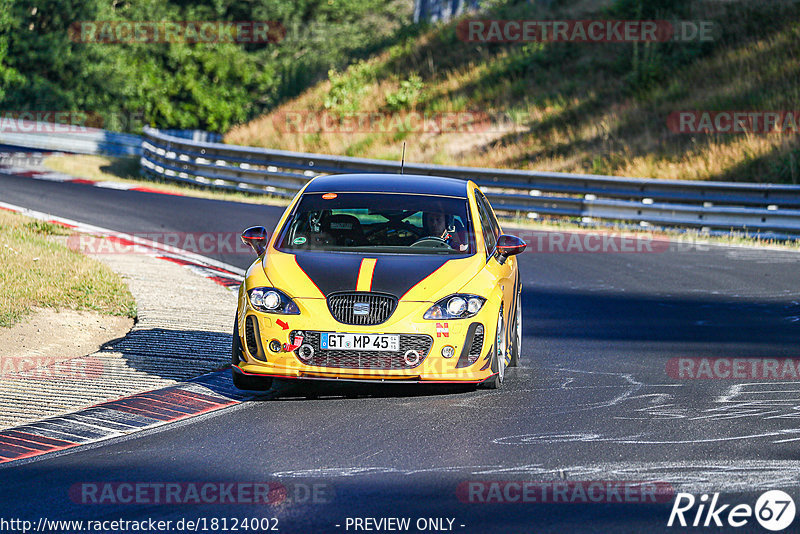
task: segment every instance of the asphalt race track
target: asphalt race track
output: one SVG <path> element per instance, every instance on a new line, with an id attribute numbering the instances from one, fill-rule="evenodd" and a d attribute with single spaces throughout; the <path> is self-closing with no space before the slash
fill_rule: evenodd
<path id="1" fill-rule="evenodd" d="M 718 531 L 713 528 L 666 528 L 675 491 L 720 495 L 719 502 L 751 504 L 765 490 L 784 489 L 797 500 L 800 477 L 800 380 L 690 380 L 671 377 L 667 365 L 672 357 L 779 358 L 800 357 L 800 272 L 797 253 L 681 244 L 650 253 L 525 253 L 520 256 L 524 288 L 524 348 L 520 368 L 509 369 L 503 390 L 469 391 L 410 387 L 302 386 L 282 384 L 239 405 L 143 433 L 0 468 L 0 517 L 111 520 L 116 519 L 277 518 L 278 532 L 355 532 L 354 518 L 440 518 L 443 524 L 423 521 L 421 531 L 488 532 L 563 532 Z M 273 225 L 283 209 L 1 176 L 0 201 L 125 232 L 236 232 L 254 224 Z M 74 495 L 75 484 L 119 482 L 202 482 L 280 482 L 286 493 L 274 504 L 85 504 Z M 620 482 L 649 480 L 668 490 L 663 503 L 637 503 L 529 502 L 482 503 L 463 488 L 489 488 L 492 481 Z M 213 258 L 245 268 L 253 257 L 245 254 L 217 254 Z M 753 518 L 736 532 L 767 532 Z"/>

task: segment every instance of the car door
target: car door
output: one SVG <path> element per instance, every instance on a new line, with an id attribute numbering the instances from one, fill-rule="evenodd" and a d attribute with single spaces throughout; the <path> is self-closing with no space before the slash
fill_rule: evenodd
<path id="1" fill-rule="evenodd" d="M 494 277 L 503 294 L 503 309 L 506 337 L 506 344 L 508 348 L 509 328 L 514 309 L 516 273 L 516 257 L 509 257 L 502 265 L 497 259 L 493 257 L 495 245 L 501 232 L 499 224 L 493 211 L 488 201 L 479 189 L 475 189 L 476 202 L 479 213 L 481 230 L 483 234 L 487 259 L 486 268 Z"/>

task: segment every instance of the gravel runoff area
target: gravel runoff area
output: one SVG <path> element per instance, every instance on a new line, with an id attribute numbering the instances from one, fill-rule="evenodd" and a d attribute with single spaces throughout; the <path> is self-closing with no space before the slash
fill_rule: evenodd
<path id="1" fill-rule="evenodd" d="M 121 397 L 171 385 L 219 368 L 230 362 L 230 344 L 236 306 L 236 288 L 226 287 L 196 273 L 190 268 L 146 254 L 118 254 L 93 255 L 126 279 L 138 307 L 138 320 L 126 337 L 108 342 L 97 351 L 77 359 L 38 366 L 22 377 L 3 375 L 0 379 L 0 429 L 36 421 Z"/>

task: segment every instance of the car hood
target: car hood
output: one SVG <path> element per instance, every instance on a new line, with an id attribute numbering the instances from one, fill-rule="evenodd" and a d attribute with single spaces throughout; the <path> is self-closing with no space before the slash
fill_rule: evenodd
<path id="1" fill-rule="evenodd" d="M 440 255 L 369 255 L 321 252 L 302 252 L 295 254 L 282 253 L 273 249 L 266 254 L 262 263 L 266 274 L 273 286 L 282 290 L 292 297 L 307 298 L 323 298 L 335 292 L 356 290 L 361 275 L 361 289 L 390 294 L 407 301 L 434 301 L 456 292 L 475 276 L 485 264 L 485 260 L 479 256 L 459 257 Z M 370 268 L 371 260 L 375 260 L 374 268 Z M 361 263 L 368 259 L 363 269 Z M 372 275 L 369 283 L 370 270 Z"/>

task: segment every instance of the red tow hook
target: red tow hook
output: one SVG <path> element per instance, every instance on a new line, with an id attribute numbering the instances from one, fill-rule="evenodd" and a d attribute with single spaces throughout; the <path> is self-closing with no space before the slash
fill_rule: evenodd
<path id="1" fill-rule="evenodd" d="M 303 344 L 304 338 L 302 335 L 294 335 L 294 339 L 292 344 L 284 343 L 283 346 L 283 352 L 292 352 L 298 348 Z"/>

